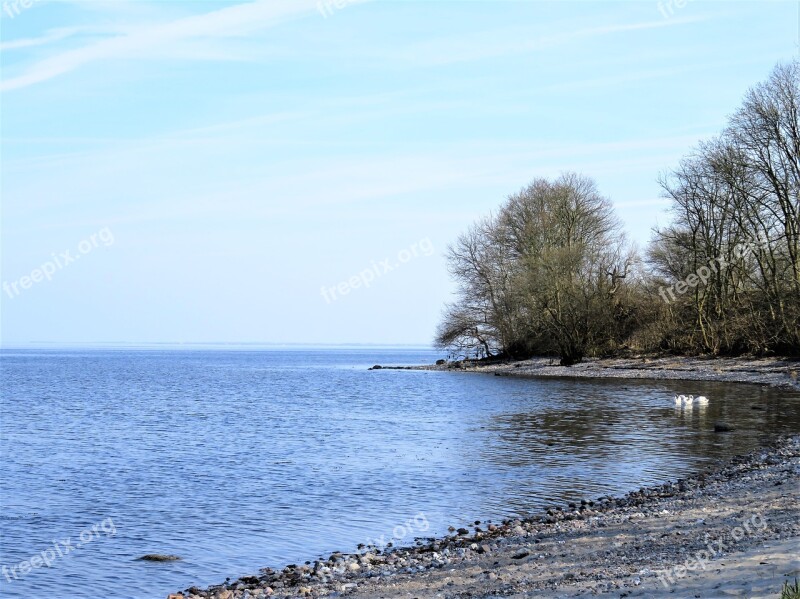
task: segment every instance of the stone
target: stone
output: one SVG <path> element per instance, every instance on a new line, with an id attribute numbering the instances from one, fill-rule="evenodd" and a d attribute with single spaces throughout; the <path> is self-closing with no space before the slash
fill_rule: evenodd
<path id="1" fill-rule="evenodd" d="M 178 557 L 180 556 L 161 554 L 147 554 L 136 559 L 142 561 L 164 562 L 173 561 L 179 561 L 183 558 Z"/>

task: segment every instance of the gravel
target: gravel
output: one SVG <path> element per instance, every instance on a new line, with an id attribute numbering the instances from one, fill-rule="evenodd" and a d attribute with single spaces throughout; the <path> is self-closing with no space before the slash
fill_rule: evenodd
<path id="1" fill-rule="evenodd" d="M 273 570 L 266 568 L 256 575 L 206 589 L 194 588 L 169 596 L 173 599 L 244 599 L 312 597 L 392 598 L 547 597 L 611 596 L 616 597 L 776 597 L 784 581 L 800 574 L 800 435 L 778 439 L 773 445 L 734 458 L 715 469 L 616 498 L 606 496 L 552 508 L 526 519 L 482 524 L 466 535 L 456 533 L 415 547 L 380 549 L 368 546 L 359 554 L 333 554 L 329 559 Z"/>

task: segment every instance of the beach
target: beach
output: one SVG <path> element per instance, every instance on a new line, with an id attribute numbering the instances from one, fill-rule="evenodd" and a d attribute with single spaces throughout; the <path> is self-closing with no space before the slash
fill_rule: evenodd
<path id="1" fill-rule="evenodd" d="M 557 358 L 540 357 L 517 361 L 499 362 L 472 361 L 466 360 L 421 367 L 430 370 L 454 370 L 471 372 L 490 373 L 501 376 L 554 377 L 578 378 L 706 381 L 720 381 L 756 384 L 790 390 L 800 390 L 800 360 L 784 358 L 729 358 L 641 356 L 625 358 L 587 359 L 573 366 L 559 366 Z"/>
<path id="2" fill-rule="evenodd" d="M 229 599 L 236 598 L 345 596 L 359 598 L 439 597 L 443 598 L 500 596 L 553 598 L 589 596 L 628 597 L 778 597 L 783 583 L 800 575 L 800 435 L 778 440 L 774 445 L 732 460 L 719 469 L 614 498 L 604 497 L 573 505 L 555 506 L 540 516 L 525 520 L 481 524 L 414 548 L 390 549 L 381 553 L 335 554 L 328 560 L 271 571 L 205 590 L 193 589 L 170 597 Z"/>
<path id="3" fill-rule="evenodd" d="M 778 597 L 783 584 L 800 576 L 800 437 L 792 434 L 745 455 L 738 456 L 696 474 L 617 497 L 602 496 L 550 507 L 525 519 L 476 522 L 471 527 L 455 529 L 443 538 L 419 539 L 413 547 L 363 548 L 359 553 L 333 553 L 328 559 L 287 566 L 281 570 L 262 569 L 259 573 L 207 589 L 191 588 L 173 595 L 169 599 L 242 599 L 345 596 L 361 599 L 415 597 L 455 598 L 500 596 L 552 598 L 590 596 L 625 597 Z M 543 358 L 508 364 L 461 363 L 411 368 L 461 370 L 502 376 L 706 380 L 749 383 L 797 391 L 796 362 L 776 359 L 728 360 L 669 358 L 597 360 L 566 368 Z"/>

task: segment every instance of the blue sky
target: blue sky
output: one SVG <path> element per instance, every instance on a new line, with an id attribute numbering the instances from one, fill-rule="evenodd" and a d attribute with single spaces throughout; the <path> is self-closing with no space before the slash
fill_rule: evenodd
<path id="1" fill-rule="evenodd" d="M 644 245 L 653 226 L 668 221 L 656 179 L 703 139 L 718 133 L 749 87 L 767 77 L 774 64 L 798 54 L 798 4 L 794 2 L 660 2 L 342 1 L 321 10 L 315 0 L 236 2 L 66 1 L 6 0 L 1 4 L 2 279 L 0 336 L 5 347 L 37 343 L 261 342 L 276 343 L 428 343 L 452 287 L 443 258 L 448 244 L 464 229 L 535 177 L 573 170 L 590 175 L 614 202 L 631 238 Z"/>

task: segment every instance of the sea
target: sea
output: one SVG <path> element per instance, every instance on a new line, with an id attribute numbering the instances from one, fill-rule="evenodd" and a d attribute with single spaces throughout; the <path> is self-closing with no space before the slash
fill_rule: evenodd
<path id="1" fill-rule="evenodd" d="M 445 356 L 426 347 L 159 346 L 141 347 L 2 349 L 0 362 L 0 598 L 157 599 L 192 586 L 204 587 L 258 571 L 313 560 L 335 551 L 356 552 L 359 545 L 406 546 L 447 533 L 448 527 L 540 514 L 547 507 L 629 491 L 683 477 L 769 442 L 777 435 L 800 431 L 800 396 L 755 385 L 668 381 L 541 379 L 418 370 L 368 369 L 374 365 L 423 365 Z M 676 410 L 673 393 L 706 394 L 710 405 Z M 148 554 L 178 555 L 178 561 L 152 562 L 137 559 Z M 736 424 L 732 433 L 714 433 L 714 421 Z"/>

